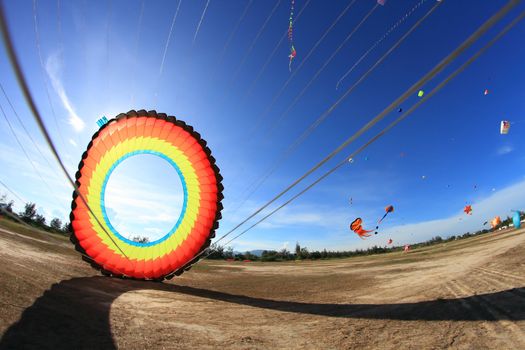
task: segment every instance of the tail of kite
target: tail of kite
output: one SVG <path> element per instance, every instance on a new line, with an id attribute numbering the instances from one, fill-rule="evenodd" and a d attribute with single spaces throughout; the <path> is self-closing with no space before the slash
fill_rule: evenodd
<path id="1" fill-rule="evenodd" d="M 378 224 L 380 224 L 384 218 L 388 215 L 389 212 L 386 212 L 383 216 L 378 222 Z"/>

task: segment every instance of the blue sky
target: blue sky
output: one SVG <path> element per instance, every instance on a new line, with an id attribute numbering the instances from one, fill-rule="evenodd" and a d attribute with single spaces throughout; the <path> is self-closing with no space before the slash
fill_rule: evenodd
<path id="1" fill-rule="evenodd" d="M 224 178 L 224 208 L 219 237 L 326 156 L 445 57 L 507 1 L 443 1 L 442 5 L 383 62 L 299 147 L 248 200 L 245 195 L 251 184 L 265 174 L 279 156 L 436 2 L 426 0 L 369 53 L 336 90 L 336 82 L 383 34 L 421 0 L 393 0 L 377 7 L 279 123 L 275 123 L 350 32 L 375 5 L 375 0 L 357 0 L 319 43 L 320 39 L 350 1 L 296 1 L 296 15 L 303 10 L 295 24 L 293 35 L 297 56 L 289 73 L 287 40 L 276 46 L 287 29 L 290 1 L 252 1 L 234 33 L 234 29 L 250 1 L 210 1 L 197 31 L 207 1 L 181 1 L 161 71 L 161 65 L 169 32 L 179 1 L 145 1 L 139 28 L 142 1 L 37 1 L 37 17 L 42 59 L 41 67 L 36 44 L 32 1 L 6 1 L 6 11 L 17 51 L 32 92 L 59 151 L 72 176 L 101 116 L 111 117 L 131 109 L 153 109 L 176 116 L 190 124 L 207 140 Z M 348 164 L 271 218 L 233 242 L 234 250 L 292 248 L 296 241 L 313 249 L 347 249 L 385 244 L 389 237 L 399 244 L 481 229 L 482 223 L 496 215 L 511 215 L 510 209 L 525 209 L 525 69 L 524 26 L 522 22 L 472 65 L 413 114 Z M 72 191 L 52 158 L 23 99 L 2 46 L 0 50 L 0 80 L 15 109 L 45 157 L 41 156 L 27 137 L 4 97 L 0 95 L 0 103 L 40 174 L 33 170 L 13 137 L 3 117 L 0 121 L 0 179 L 27 201 L 34 201 L 47 217 L 68 217 Z M 123 232 L 163 235 L 177 219 L 182 205 L 181 186 L 174 170 L 153 155 L 128 158 L 113 174 L 106 193 L 110 219 Z M 363 241 L 347 229 L 350 221 L 362 216 L 365 228 L 372 227 L 389 203 L 395 206 L 395 212 L 386 219 L 378 235 Z M 422 89 L 428 91 L 525 8 L 523 3 L 454 63 Z M 399 115 L 395 111 L 297 188 L 303 187 L 361 145 Z M 500 120 L 512 121 L 509 135 L 499 135 Z M 406 110 L 419 99 L 415 95 L 399 106 Z M 466 216 L 461 212 L 465 204 L 473 204 L 473 216 Z M 15 199 L 17 210 L 24 205 Z"/>

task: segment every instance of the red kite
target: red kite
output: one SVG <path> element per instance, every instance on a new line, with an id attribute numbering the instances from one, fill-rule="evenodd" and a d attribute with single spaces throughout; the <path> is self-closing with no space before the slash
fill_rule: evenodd
<path id="1" fill-rule="evenodd" d="M 367 233 L 372 232 L 374 231 L 372 230 L 366 230 L 362 228 L 362 219 L 360 218 L 356 218 L 350 225 L 350 229 L 354 232 L 362 239 L 364 239 L 364 237 L 370 237 L 371 235 Z"/>

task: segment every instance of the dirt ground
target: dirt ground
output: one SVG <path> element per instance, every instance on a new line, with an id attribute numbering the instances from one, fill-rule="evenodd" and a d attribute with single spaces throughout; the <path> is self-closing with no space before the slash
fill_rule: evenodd
<path id="1" fill-rule="evenodd" d="M 525 230 L 494 233 L 420 249 L 407 253 L 394 253 L 365 257 L 336 260 L 281 263 L 251 263 L 206 261 L 168 283 L 143 282 L 102 277 L 83 262 L 66 238 L 27 230 L 11 223 L 0 222 L 0 349 L 7 349 L 250 349 L 284 348 L 293 349 L 525 349 Z"/>

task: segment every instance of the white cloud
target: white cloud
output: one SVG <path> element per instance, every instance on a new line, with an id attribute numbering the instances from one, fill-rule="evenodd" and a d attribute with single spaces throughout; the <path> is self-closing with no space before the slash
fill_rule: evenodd
<path id="1" fill-rule="evenodd" d="M 83 130 L 85 126 L 85 122 L 78 116 L 74 108 L 67 95 L 61 80 L 60 77 L 61 65 L 58 57 L 58 53 L 49 56 L 46 63 L 46 70 L 50 78 L 53 87 L 55 91 L 59 97 L 62 103 L 64 108 L 68 111 L 69 115 L 69 122 L 78 133 Z"/>
<path id="2" fill-rule="evenodd" d="M 106 210 L 113 226 L 122 234 L 126 236 L 131 232 L 140 234 L 147 237 L 152 241 L 160 238 L 170 230 L 177 221 L 181 213 L 183 202 L 182 186 L 175 193 L 168 191 L 160 184 L 150 183 L 139 180 L 127 175 L 120 174 L 116 178 L 110 177 L 105 194 L 105 200 Z"/>
<path id="3" fill-rule="evenodd" d="M 498 149 L 497 152 L 498 155 L 504 155 L 512 152 L 515 149 L 511 146 L 510 146 L 506 145 L 508 146 L 503 146 Z"/>
<path id="4" fill-rule="evenodd" d="M 78 147 L 78 145 L 73 139 L 69 139 L 69 143 L 75 147 Z"/>
<path id="5" fill-rule="evenodd" d="M 147 227 L 143 229 L 144 232 L 153 234 L 160 235 L 164 233 L 161 229 L 153 227 Z"/>

